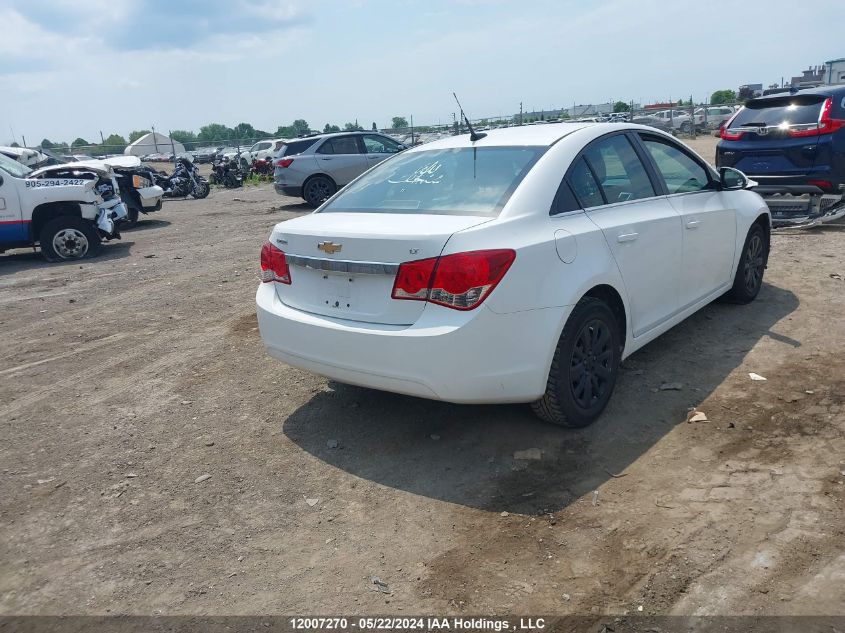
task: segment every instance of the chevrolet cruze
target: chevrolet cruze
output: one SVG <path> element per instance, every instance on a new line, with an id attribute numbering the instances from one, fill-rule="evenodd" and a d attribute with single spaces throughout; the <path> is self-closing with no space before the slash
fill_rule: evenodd
<path id="1" fill-rule="evenodd" d="M 752 301 L 760 290 L 769 250 L 770 218 L 767 207 L 740 171 L 726 168 L 717 173 L 683 144 L 653 128 L 629 124 L 564 123 L 489 131 L 488 135 L 456 136 L 404 151 L 364 173 L 311 214 L 277 224 L 261 251 L 262 278 L 256 295 L 260 334 L 270 354 L 283 362 L 350 384 L 457 403 L 528 403 L 543 420 L 567 426 L 584 426 L 598 417 L 611 397 L 621 360 L 723 294 L 740 304 Z"/>

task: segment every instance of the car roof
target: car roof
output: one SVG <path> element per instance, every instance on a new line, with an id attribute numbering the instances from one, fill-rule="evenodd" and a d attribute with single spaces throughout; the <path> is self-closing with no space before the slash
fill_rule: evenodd
<path id="1" fill-rule="evenodd" d="M 359 135 L 368 134 L 377 134 L 383 136 L 387 136 L 380 132 L 361 130 L 356 130 L 354 131 L 347 131 L 312 134 L 283 140 L 288 143 L 292 142 L 309 140 L 316 141 L 339 136 Z"/>
<path id="2" fill-rule="evenodd" d="M 845 85 L 829 85 L 810 88 L 805 88 L 794 91 L 785 91 L 766 95 L 749 100 L 757 104 L 764 103 L 769 100 L 780 100 L 786 97 L 798 95 L 814 95 L 836 97 L 845 96 Z"/>
<path id="3" fill-rule="evenodd" d="M 657 131 L 653 128 L 634 124 L 603 123 L 579 121 L 575 122 L 553 123 L 544 125 L 513 127 L 487 131 L 485 137 L 475 142 L 470 142 L 469 133 L 460 134 L 431 142 L 406 150 L 410 152 L 423 151 L 433 149 L 442 149 L 468 147 L 532 146 L 550 146 L 565 137 L 580 130 L 590 129 L 597 135 L 623 130 L 632 129 Z"/>

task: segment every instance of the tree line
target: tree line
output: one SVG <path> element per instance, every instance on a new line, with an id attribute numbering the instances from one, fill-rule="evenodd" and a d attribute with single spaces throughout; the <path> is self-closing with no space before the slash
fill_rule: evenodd
<path id="1" fill-rule="evenodd" d="M 184 145 L 187 150 L 193 150 L 201 147 L 210 146 L 228 145 L 240 142 L 241 144 L 267 138 L 294 138 L 316 132 L 305 119 L 297 119 L 288 125 L 281 125 L 273 132 L 259 129 L 248 123 L 243 122 L 231 127 L 218 123 L 210 123 L 200 127 L 198 132 L 187 130 L 173 130 L 161 133 Z M 120 153 L 129 145 L 150 132 L 148 129 L 132 130 L 127 137 L 117 134 L 111 134 L 98 142 L 92 142 L 80 137 L 69 143 L 64 141 L 53 141 L 46 138 L 41 141 L 40 147 L 62 153 L 83 152 L 93 154 Z M 321 132 L 361 131 L 365 129 L 357 121 L 345 123 L 343 127 L 327 122 Z M 373 121 L 371 130 L 378 131 L 377 124 Z M 398 129 L 396 125 L 397 118 L 393 118 L 394 128 Z"/>

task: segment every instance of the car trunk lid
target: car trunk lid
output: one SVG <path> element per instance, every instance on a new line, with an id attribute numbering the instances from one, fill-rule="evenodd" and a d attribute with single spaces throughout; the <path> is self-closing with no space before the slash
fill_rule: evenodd
<path id="1" fill-rule="evenodd" d="M 818 134 L 818 127 L 824 95 L 806 94 L 753 99 L 729 122 L 718 151 L 720 166 L 734 167 L 753 177 L 763 180 L 811 174 L 816 164 L 826 164 L 830 159 L 830 140 Z"/>
<path id="2" fill-rule="evenodd" d="M 277 284 L 277 293 L 281 301 L 290 307 L 316 314 L 363 322 L 398 325 L 412 325 L 423 311 L 426 303 L 418 301 L 398 301 L 390 298 L 399 263 L 439 256 L 451 234 L 491 220 L 487 217 L 425 214 L 353 213 L 315 213 L 276 225 L 270 241 L 285 253 L 291 276 L 291 285 Z"/>

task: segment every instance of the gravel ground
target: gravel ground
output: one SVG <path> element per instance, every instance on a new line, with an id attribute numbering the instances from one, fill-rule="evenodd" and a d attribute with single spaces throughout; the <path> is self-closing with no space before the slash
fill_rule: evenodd
<path id="1" fill-rule="evenodd" d="M 265 187 L 214 191 L 206 201 L 172 201 L 93 260 L 52 266 L 28 250 L 0 255 L 0 582 L 0 614 L 498 613 L 653 614 L 845 614 L 845 540 L 842 507 L 845 472 L 845 254 L 841 227 L 777 234 L 760 298 L 749 306 L 712 304 L 627 360 L 608 411 L 588 430 L 568 431 L 541 424 L 522 406 L 457 406 L 343 386 L 267 358 L 258 336 L 254 304 L 259 249 L 274 223 L 307 212 L 304 206 Z M 685 422 L 692 405 L 707 414 L 707 422 Z M 537 448 L 540 459 L 514 459 L 515 451 Z M 704 139 L 695 145 L 708 159 L 716 139 Z M 388 583 L 390 594 L 373 591 L 373 575 Z M 683 383 L 681 390 L 659 390 L 666 381 Z M 752 382 L 749 371 L 768 378 Z"/>

